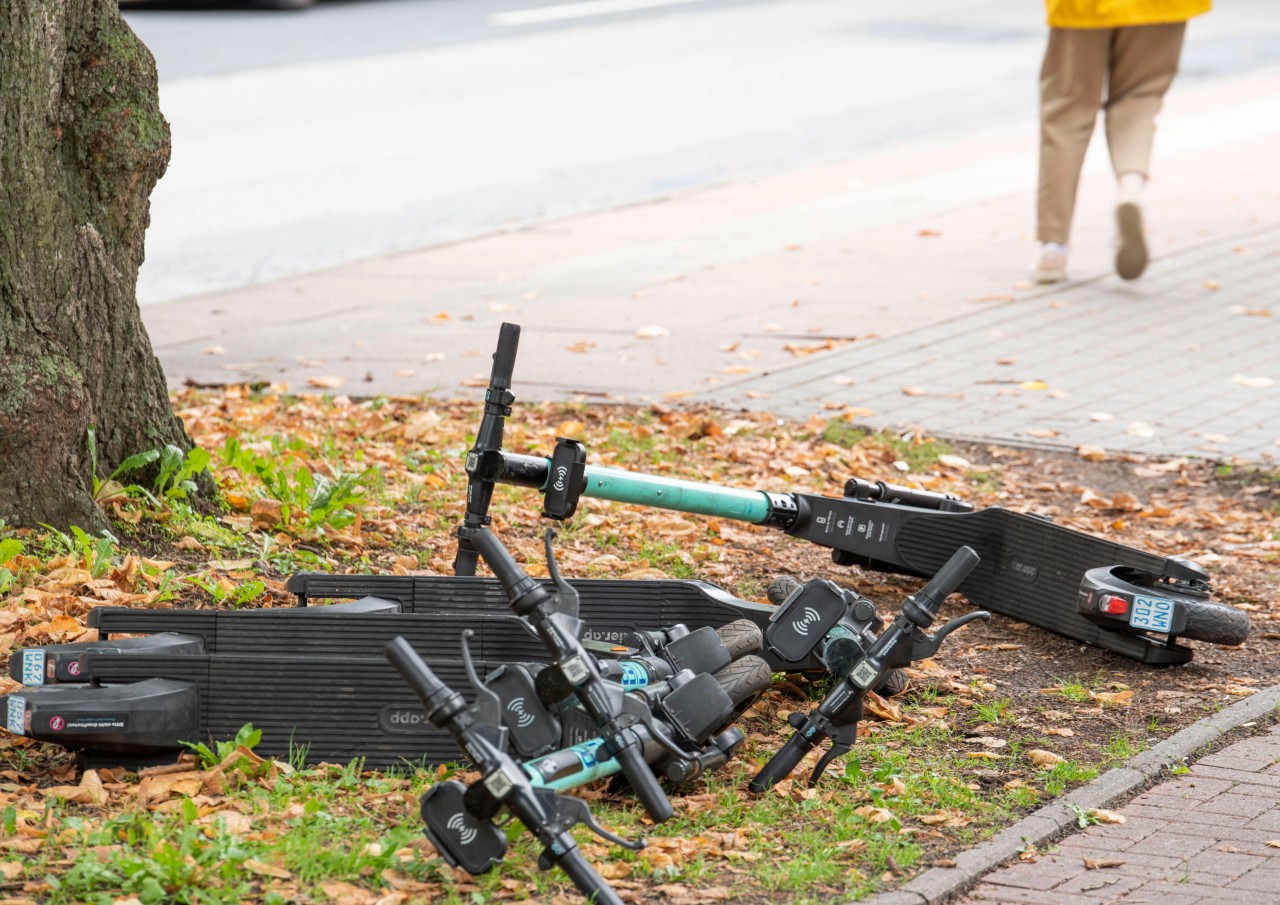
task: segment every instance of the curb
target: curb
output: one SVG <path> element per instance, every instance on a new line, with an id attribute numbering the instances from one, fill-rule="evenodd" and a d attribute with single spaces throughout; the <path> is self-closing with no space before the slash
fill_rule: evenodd
<path id="1" fill-rule="evenodd" d="M 1068 805 L 1083 809 L 1102 808 L 1142 790 L 1163 772 L 1245 724 L 1280 708 L 1280 684 L 1266 689 L 1191 725 L 1132 759 L 1123 766 L 1110 770 L 1086 786 L 1081 787 L 1042 807 L 1001 832 L 985 843 L 956 855 L 956 868 L 935 867 L 921 873 L 902 887 L 861 901 L 862 905 L 938 905 L 966 889 L 1029 844 L 1040 846 L 1077 825 L 1077 814 Z"/>

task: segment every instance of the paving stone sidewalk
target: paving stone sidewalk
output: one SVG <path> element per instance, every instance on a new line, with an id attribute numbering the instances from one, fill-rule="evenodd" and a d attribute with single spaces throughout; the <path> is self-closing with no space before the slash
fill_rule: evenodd
<path id="1" fill-rule="evenodd" d="M 1280 726 L 1267 733 L 1240 740 L 1193 764 L 1186 774 L 1169 778 L 1117 810 L 1126 819 L 1123 823 L 1094 825 L 1061 841 L 1033 862 L 1018 862 L 993 872 L 954 905 L 1140 905 L 1220 905 L 1231 900 L 1257 905 L 1280 904 Z M 1111 866 L 1089 869 L 1089 862 L 1109 862 Z"/>
<path id="2" fill-rule="evenodd" d="M 1126 284 L 1111 276 L 1055 287 L 1015 302 L 998 298 L 976 304 L 974 312 L 890 338 L 852 345 L 758 377 L 719 386 L 702 397 L 726 406 L 765 409 L 800 419 L 841 405 L 861 410 L 856 421 L 877 427 L 922 427 L 933 434 L 961 439 L 1074 448 L 1084 445 L 1143 453 L 1267 461 L 1280 456 L 1280 226 L 1272 226 L 1155 261 L 1142 280 Z"/>

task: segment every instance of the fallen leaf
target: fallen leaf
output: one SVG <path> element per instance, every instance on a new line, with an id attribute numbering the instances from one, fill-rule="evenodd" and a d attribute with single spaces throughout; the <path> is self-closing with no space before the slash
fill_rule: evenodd
<path id="1" fill-rule="evenodd" d="M 224 347 L 220 345 L 212 345 L 202 349 L 200 354 L 215 356 L 220 355 L 224 355 L 226 351 Z"/>
<path id="2" fill-rule="evenodd" d="M 1025 752 L 1026 759 L 1036 766 L 1049 767 L 1062 762 L 1063 758 L 1052 752 L 1041 749 L 1032 749 Z"/>
<path id="3" fill-rule="evenodd" d="M 650 325 L 636 330 L 635 337 L 643 339 L 652 339 L 669 336 L 670 332 L 667 328 L 657 325 Z"/>
<path id="4" fill-rule="evenodd" d="M 335 389 L 341 387 L 345 382 L 343 377 L 338 375 L 329 375 L 327 376 L 315 376 L 307 378 L 307 384 L 312 387 L 324 389 Z"/>
<path id="5" fill-rule="evenodd" d="M 1126 818 L 1121 814 L 1117 812 L 1100 808 L 1093 808 L 1086 811 L 1086 816 L 1097 823 L 1106 824 L 1122 824 L 1126 822 Z"/>
<path id="6" fill-rule="evenodd" d="M 1121 866 L 1127 863 L 1123 860 L 1109 859 L 1097 859 L 1083 858 L 1082 861 L 1087 870 L 1095 870 Z"/>
<path id="7" fill-rule="evenodd" d="M 250 858 L 243 861 L 243 867 L 248 870 L 259 875 L 272 877 L 278 879 L 289 879 L 293 876 L 287 869 Z"/>
<path id="8" fill-rule="evenodd" d="M 1031 391 L 1038 391 L 1048 389 L 1048 384 L 1041 380 L 1033 380 L 1024 382 L 1019 385 L 1020 389 Z"/>
<path id="9" fill-rule="evenodd" d="M 926 390 L 917 387 L 905 386 L 900 389 L 903 395 L 915 397 L 926 395 Z"/>
<path id="10" fill-rule="evenodd" d="M 1147 438 L 1154 436 L 1154 430 L 1147 422 L 1136 421 L 1129 424 L 1126 430 L 1126 434 L 1131 436 Z"/>
<path id="11" fill-rule="evenodd" d="M 1264 388 L 1271 387 L 1274 383 L 1274 379 L 1267 377 L 1250 377 L 1237 373 L 1232 379 L 1232 383 L 1252 388 Z"/>
<path id="12" fill-rule="evenodd" d="M 1094 462 L 1098 462 L 1106 460 L 1107 454 L 1105 450 L 1099 447 L 1086 445 L 1082 445 L 1077 448 L 1076 452 L 1079 457 L 1088 461 Z"/>

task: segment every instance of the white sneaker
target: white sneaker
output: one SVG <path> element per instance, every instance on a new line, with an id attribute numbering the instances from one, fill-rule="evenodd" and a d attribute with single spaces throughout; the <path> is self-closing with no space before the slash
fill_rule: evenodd
<path id="1" fill-rule="evenodd" d="M 1041 243 L 1037 256 L 1032 265 L 1031 272 L 1031 277 L 1034 282 L 1044 285 L 1065 281 L 1067 277 L 1066 270 L 1068 249 L 1066 245 L 1058 243 Z"/>
<path id="2" fill-rule="evenodd" d="M 1116 216 L 1118 241 L 1115 262 L 1116 273 L 1124 280 L 1133 280 L 1138 278 L 1144 271 L 1148 263 L 1148 251 L 1144 235 L 1142 209 L 1141 204 L 1135 200 L 1126 200 L 1116 206 Z"/>

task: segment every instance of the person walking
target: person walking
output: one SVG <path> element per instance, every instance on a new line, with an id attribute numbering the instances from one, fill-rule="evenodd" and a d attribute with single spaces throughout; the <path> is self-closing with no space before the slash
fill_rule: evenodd
<path id="1" fill-rule="evenodd" d="M 1149 172 L 1156 116 L 1178 69 L 1187 20 L 1210 10 L 1212 0 L 1046 0 L 1049 36 L 1040 78 L 1040 140 L 1037 222 L 1038 253 L 1032 267 L 1032 278 L 1041 284 L 1066 280 L 1069 238 L 1081 168 L 1100 108 L 1104 112 L 1106 137 L 1119 192 L 1115 212 L 1117 236 L 1115 267 L 1121 279 L 1134 280 L 1142 274 L 1149 260 L 1144 230 L 1143 195 Z"/>

